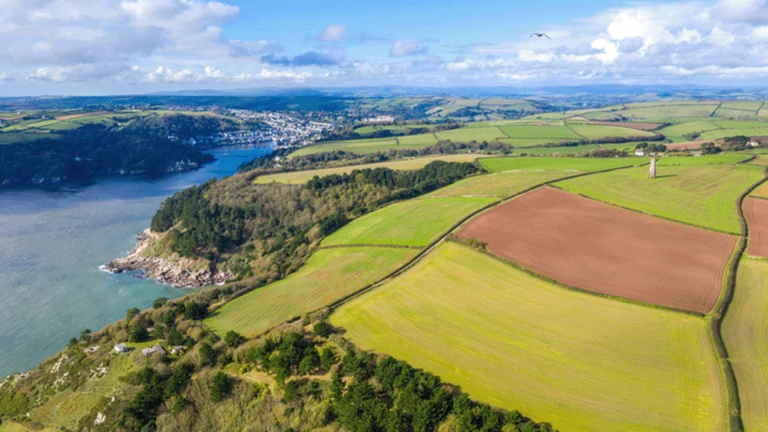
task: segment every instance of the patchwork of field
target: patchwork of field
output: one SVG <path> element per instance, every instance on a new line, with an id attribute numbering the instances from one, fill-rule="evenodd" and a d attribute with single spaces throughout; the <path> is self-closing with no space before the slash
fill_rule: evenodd
<path id="1" fill-rule="evenodd" d="M 624 138 L 631 137 L 652 137 L 656 135 L 654 133 L 640 130 L 623 127 L 588 124 L 569 123 L 569 127 L 576 133 L 589 140 L 610 137 L 620 137 Z"/>
<path id="2" fill-rule="evenodd" d="M 746 431 L 765 431 L 768 426 L 768 388 L 765 384 L 768 380 L 768 261 L 745 258 L 740 262 L 734 295 L 723 323 L 723 336 L 737 380 L 741 407 L 741 415 Z"/>
<path id="3" fill-rule="evenodd" d="M 739 195 L 762 178 L 763 172 L 761 167 L 746 165 L 704 165 L 708 157 L 698 158 L 670 158 L 673 163 L 686 165 L 669 166 L 659 165 L 657 172 L 657 178 L 652 180 L 647 178 L 648 167 L 641 167 L 619 170 L 562 181 L 554 184 L 562 189 L 612 204 L 673 220 L 728 233 L 740 234 L 741 230 L 738 217 L 736 201 Z"/>
<path id="4" fill-rule="evenodd" d="M 701 121 L 695 121 L 682 123 L 668 126 L 659 130 L 659 132 L 669 139 L 675 142 L 689 141 L 684 135 L 700 133 L 711 130 L 718 129 L 719 126 L 710 121 L 703 120 Z"/>
<path id="5" fill-rule="evenodd" d="M 747 197 L 743 202 L 743 210 L 749 226 L 749 239 L 747 252 L 749 256 L 756 257 L 768 258 L 768 200 L 759 198 Z"/>
<path id="6" fill-rule="evenodd" d="M 425 246 L 437 239 L 465 216 L 498 200 L 497 198 L 481 197 L 463 197 L 461 198 L 428 198 L 414 199 L 393 204 L 358 218 L 323 240 L 322 246 L 355 245 L 372 245 Z"/>
<path id="7" fill-rule="evenodd" d="M 414 170 L 419 169 L 432 162 L 438 160 L 450 162 L 471 162 L 480 157 L 484 157 L 487 155 L 467 154 L 457 154 L 455 155 L 445 155 L 417 158 L 378 163 L 347 166 L 334 168 L 290 172 L 266 175 L 257 177 L 253 182 L 259 184 L 265 184 L 274 182 L 292 184 L 305 184 L 315 176 L 323 177 L 334 174 L 341 174 L 348 173 L 355 170 L 385 168 L 396 170 Z"/>
<path id="8" fill-rule="evenodd" d="M 627 109 L 619 110 L 615 112 L 625 118 L 643 120 L 662 120 L 671 118 L 692 117 L 709 117 L 720 104 L 714 103 L 709 104 L 699 103 L 690 103 L 688 104 L 668 104 L 653 106 L 635 107 L 635 104 L 627 105 Z"/>
<path id="9" fill-rule="evenodd" d="M 205 320 L 206 324 L 219 334 L 234 330 L 246 336 L 252 336 L 293 318 L 324 307 L 349 295 L 381 279 L 401 266 L 416 255 L 417 251 L 411 249 L 397 248 L 351 247 L 316 251 L 298 271 L 281 280 L 255 290 L 227 303 Z"/>
<path id="10" fill-rule="evenodd" d="M 705 321 L 695 316 L 606 299 L 560 288 L 476 251 L 454 243 L 443 244 L 401 276 L 343 306 L 331 315 L 331 323 L 346 330 L 345 336 L 363 348 L 386 353 L 458 385 L 472 397 L 502 408 L 519 410 L 537 421 L 548 421 L 562 431 L 637 431 L 724 430 L 724 392 Z"/>
<path id="11" fill-rule="evenodd" d="M 564 170 L 584 172 L 591 172 L 631 166 L 646 162 L 634 159 L 606 158 L 577 158 L 555 157 L 492 157 L 480 160 L 479 163 L 487 170 L 491 172 L 516 171 L 523 170 Z"/>
<path id="12" fill-rule="evenodd" d="M 464 238 L 475 238 L 486 244 L 492 252 L 548 278 L 570 286 L 601 294 L 626 298 L 652 304 L 707 314 L 719 297 L 726 265 L 736 243 L 736 237 L 688 226 L 625 210 L 548 187 L 544 187 L 501 205 L 475 218 L 462 227 L 458 235 Z"/>

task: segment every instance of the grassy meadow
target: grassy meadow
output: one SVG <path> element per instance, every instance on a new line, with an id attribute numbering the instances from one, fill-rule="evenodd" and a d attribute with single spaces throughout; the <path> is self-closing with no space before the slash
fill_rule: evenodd
<path id="1" fill-rule="evenodd" d="M 479 161 L 482 166 L 487 170 L 491 172 L 496 172 L 526 170 L 562 170 L 586 172 L 590 172 L 622 167 L 637 165 L 647 161 L 631 158 L 576 158 L 554 157 L 497 157 L 495 158 L 485 158 Z"/>
<path id="2" fill-rule="evenodd" d="M 559 288 L 476 251 L 454 243 L 444 244 L 400 277 L 348 303 L 331 315 L 331 323 L 346 330 L 345 336 L 361 347 L 393 355 L 459 386 L 474 398 L 503 408 L 520 410 L 538 421 L 548 421 L 561 431 L 638 431 L 723 430 L 725 426 L 724 392 L 705 321 L 694 316 L 621 302 Z"/>
<path id="3" fill-rule="evenodd" d="M 547 170 L 545 171 L 516 171 L 495 173 L 467 178 L 430 194 L 429 197 L 491 196 L 501 198 L 506 198 L 535 186 L 551 181 L 564 178 L 576 174 L 572 171 L 562 170 Z"/>
<path id="4" fill-rule="evenodd" d="M 484 155 L 470 154 L 456 154 L 454 155 L 445 155 L 425 157 L 369 164 L 356 165 L 333 168 L 290 172 L 266 175 L 257 177 L 253 182 L 259 184 L 265 184 L 274 182 L 292 184 L 305 184 L 315 176 L 323 177 L 328 175 L 348 173 L 354 170 L 361 169 L 387 168 L 395 170 L 414 170 L 419 169 L 432 162 L 438 160 L 453 162 L 471 162 L 480 157 L 484 157 Z"/>
<path id="5" fill-rule="evenodd" d="M 230 330 L 234 330 L 246 336 L 251 336 L 267 330 L 292 318 L 324 307 L 382 278 L 402 265 L 416 254 L 416 250 L 397 248 L 351 247 L 316 251 L 298 271 L 281 280 L 255 290 L 227 303 L 205 320 L 206 324 L 219 334 L 223 334 Z"/>
<path id="6" fill-rule="evenodd" d="M 656 179 L 647 179 L 648 167 L 642 167 L 620 170 L 567 180 L 554 184 L 562 189 L 612 204 L 677 221 L 724 232 L 737 234 L 741 232 L 736 205 L 737 197 L 763 176 L 761 167 L 742 165 L 699 165 L 694 164 L 681 166 L 659 166 Z M 696 158 L 685 158 L 695 162 Z"/>
<path id="7" fill-rule="evenodd" d="M 765 384 L 768 380 L 768 261 L 743 258 L 739 267 L 733 301 L 723 322 L 723 336 L 737 380 L 741 404 L 742 420 L 747 431 L 768 431 L 768 388 Z"/>
<path id="8" fill-rule="evenodd" d="M 504 134 L 510 138 L 529 138 L 527 139 L 535 138 L 539 139 L 544 138 L 559 139 L 577 141 L 582 138 L 566 126 L 561 126 L 543 125 L 539 126 L 535 125 L 507 125 L 498 127 Z"/>
<path id="9" fill-rule="evenodd" d="M 576 133 L 585 138 L 590 140 L 608 137 L 653 137 L 655 134 L 651 132 L 643 131 L 624 127 L 588 124 L 569 123 L 569 127 Z"/>
<path id="10" fill-rule="evenodd" d="M 438 238 L 464 217 L 481 208 L 498 200 L 497 198 L 481 197 L 464 197 L 462 198 L 421 198 L 395 203 L 358 218 L 323 240 L 322 246 L 351 245 L 370 245 L 425 246 Z"/>

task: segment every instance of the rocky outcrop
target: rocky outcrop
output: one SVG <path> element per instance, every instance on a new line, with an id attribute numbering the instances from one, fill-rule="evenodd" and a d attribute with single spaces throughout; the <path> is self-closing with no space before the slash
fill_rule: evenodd
<path id="1" fill-rule="evenodd" d="M 210 269 L 198 270 L 190 270 L 195 261 L 183 258 L 176 261 L 148 256 L 144 254 L 154 236 L 148 229 L 137 236 L 137 244 L 128 256 L 114 260 L 104 266 L 105 270 L 115 273 L 120 273 L 124 271 L 140 271 L 142 276 L 154 279 L 161 283 L 177 287 L 199 287 L 216 284 L 222 284 L 234 276 L 229 272 L 217 272 Z"/>

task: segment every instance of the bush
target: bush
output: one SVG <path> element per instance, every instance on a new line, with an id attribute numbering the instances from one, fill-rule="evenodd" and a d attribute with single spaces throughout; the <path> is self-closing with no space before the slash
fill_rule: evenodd
<path id="1" fill-rule="evenodd" d="M 333 332 L 333 327 L 327 321 L 323 320 L 314 325 L 314 333 L 322 337 L 326 338 L 330 336 Z"/>
<path id="2" fill-rule="evenodd" d="M 231 390 L 232 384 L 232 380 L 223 371 L 219 371 L 214 377 L 211 383 L 211 401 L 215 403 L 220 401 L 226 398 L 229 394 Z"/>
<path id="3" fill-rule="evenodd" d="M 238 333 L 230 329 L 226 334 L 224 338 L 225 344 L 231 348 L 235 348 L 245 341 L 245 338 Z"/>
<path id="4" fill-rule="evenodd" d="M 130 328 L 129 339 L 132 342 L 141 342 L 145 341 L 149 338 L 149 334 L 145 328 L 140 326 Z"/>

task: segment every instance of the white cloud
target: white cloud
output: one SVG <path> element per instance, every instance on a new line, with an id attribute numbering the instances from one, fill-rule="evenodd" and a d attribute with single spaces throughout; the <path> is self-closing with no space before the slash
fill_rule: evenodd
<path id="1" fill-rule="evenodd" d="M 345 32 L 345 26 L 333 24 L 327 26 L 321 34 L 319 39 L 323 41 L 335 42 L 343 39 Z"/>
<path id="2" fill-rule="evenodd" d="M 394 42 L 390 50 L 390 56 L 394 57 L 398 57 L 422 54 L 426 54 L 428 51 L 428 47 L 420 44 L 418 40 L 412 39 L 402 39 Z"/>

